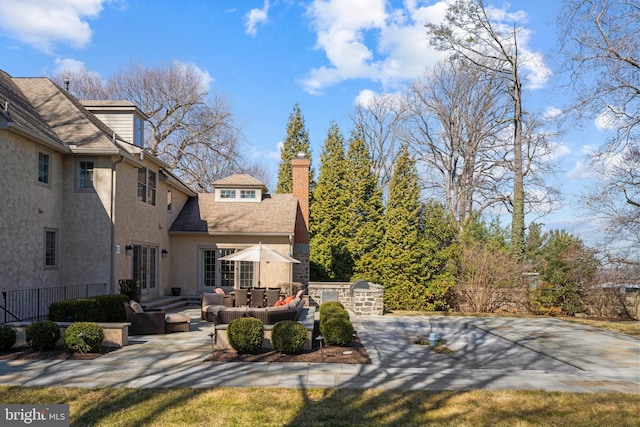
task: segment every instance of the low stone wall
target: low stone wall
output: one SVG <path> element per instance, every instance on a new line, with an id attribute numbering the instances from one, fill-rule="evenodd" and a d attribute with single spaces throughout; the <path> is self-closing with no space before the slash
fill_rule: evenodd
<path id="1" fill-rule="evenodd" d="M 128 345 L 128 331 L 131 324 L 126 322 L 118 323 L 99 323 L 96 324 L 103 329 L 104 335 L 102 346 L 105 347 L 114 347 L 118 348 Z M 26 347 L 26 328 L 32 322 L 14 322 L 5 324 L 4 326 L 10 327 L 16 330 L 16 342 L 13 347 Z M 72 322 L 56 322 L 60 328 L 61 333 L 61 337 L 57 344 L 60 346 L 64 345 L 63 339 L 66 328 L 73 324 Z"/>
<path id="2" fill-rule="evenodd" d="M 303 350 L 312 350 L 312 344 L 315 316 L 315 307 L 304 307 L 297 321 L 303 325 L 307 331 L 307 337 L 303 346 Z M 215 350 L 230 349 L 231 347 L 228 340 L 227 330 L 228 324 L 220 324 L 215 326 L 215 343 L 214 348 Z M 263 348 L 272 349 L 271 338 L 272 330 L 274 325 L 264 325 L 264 333 Z"/>
<path id="3" fill-rule="evenodd" d="M 357 315 L 383 315 L 384 309 L 383 286 L 369 282 L 360 281 L 355 283 L 347 282 L 310 282 L 307 290 L 310 304 L 318 306 L 327 301 L 339 301 L 346 309 L 351 311 Z"/>

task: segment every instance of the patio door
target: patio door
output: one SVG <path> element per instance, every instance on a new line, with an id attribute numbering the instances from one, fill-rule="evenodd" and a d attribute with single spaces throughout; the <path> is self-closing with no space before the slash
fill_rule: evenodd
<path id="1" fill-rule="evenodd" d="M 239 249 L 234 248 L 205 248 L 200 251 L 200 280 L 202 291 L 209 292 L 215 287 L 238 288 L 253 288 L 255 283 L 254 262 L 243 262 L 225 261 L 220 260 L 221 257 L 232 254 Z"/>
<path id="2" fill-rule="evenodd" d="M 133 258 L 133 279 L 139 281 L 141 285 L 142 295 L 153 294 L 157 293 L 158 249 L 157 247 L 145 245 L 134 245 Z"/>

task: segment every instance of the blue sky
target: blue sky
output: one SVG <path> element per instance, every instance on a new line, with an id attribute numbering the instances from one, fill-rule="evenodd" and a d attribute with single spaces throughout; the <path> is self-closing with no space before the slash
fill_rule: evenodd
<path id="1" fill-rule="evenodd" d="M 247 0 L 1 0 L 0 5 L 0 68 L 16 77 L 48 76 L 61 69 L 82 68 L 107 77 L 132 61 L 139 61 L 148 66 L 163 65 L 176 61 L 195 64 L 207 78 L 210 92 L 225 96 L 243 133 L 243 146 L 249 158 L 263 162 L 273 174 L 272 190 L 277 176 L 278 145 L 286 135 L 286 125 L 294 103 L 300 104 L 310 135 L 316 168 L 330 122 L 337 122 L 346 138 L 352 127 L 349 115 L 357 100 L 375 93 L 393 93 L 401 90 L 408 81 L 419 76 L 443 55 L 428 47 L 424 23 L 440 21 L 446 4 L 432 0 L 312 0 Z M 556 39 L 555 18 L 560 2 L 556 0 L 515 0 L 508 2 L 488 0 L 499 12 L 505 14 L 528 30 L 520 40 L 523 51 L 528 56 L 526 108 L 541 113 L 554 113 L 567 99 L 567 95 L 553 89 L 554 65 L 552 54 Z M 575 230 L 584 219 L 576 209 L 576 198 L 592 177 L 584 166 L 584 153 L 605 139 L 593 124 L 587 122 L 585 130 L 564 135 L 556 141 L 556 158 L 561 170 L 553 180 L 564 189 L 566 208 L 543 220 L 548 227 Z"/>

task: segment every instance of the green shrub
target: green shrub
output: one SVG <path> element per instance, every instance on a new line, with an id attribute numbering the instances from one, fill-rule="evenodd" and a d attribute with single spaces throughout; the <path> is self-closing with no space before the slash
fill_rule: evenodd
<path id="1" fill-rule="evenodd" d="M 347 319 L 340 317 L 328 319 L 320 324 L 320 331 L 324 338 L 325 344 L 330 345 L 345 346 L 351 343 L 353 340 L 354 329 L 352 323 Z"/>
<path id="2" fill-rule="evenodd" d="M 35 322 L 28 325 L 26 329 L 26 341 L 29 347 L 34 350 L 40 352 L 46 350 L 55 348 L 57 341 L 59 340 L 61 335 L 59 326 L 53 321 L 48 320 L 46 321 Z"/>
<path id="3" fill-rule="evenodd" d="M 141 297 L 141 286 L 140 282 L 135 280 L 129 279 L 120 279 L 119 281 L 120 293 L 127 296 L 127 301 L 134 300 L 140 303 Z"/>
<path id="4" fill-rule="evenodd" d="M 264 327 L 262 321 L 258 319 L 249 317 L 237 319 L 228 324 L 227 331 L 229 343 L 238 353 L 243 354 L 247 353 L 252 354 L 257 353 L 262 346 L 264 334 Z"/>
<path id="5" fill-rule="evenodd" d="M 344 309 L 336 306 L 330 306 L 332 307 L 327 307 L 321 311 L 319 317 L 320 323 L 323 323 L 326 319 L 339 317 L 344 319 L 349 320 L 349 316 L 348 312 Z"/>
<path id="6" fill-rule="evenodd" d="M 16 331 L 9 327 L 4 326 L 0 326 L 0 351 L 5 351 L 11 348 L 16 342 Z"/>
<path id="7" fill-rule="evenodd" d="M 329 309 L 337 307 L 341 309 L 345 309 L 344 305 L 341 303 L 337 301 L 327 301 L 329 302 L 325 302 L 320 305 L 319 310 L 321 312 L 326 309 Z"/>
<path id="8" fill-rule="evenodd" d="M 64 342 L 67 348 L 72 351 L 84 353 L 87 352 L 97 352 L 102 344 L 104 337 L 103 329 L 95 323 L 91 322 L 77 322 L 67 328 L 64 334 Z"/>
<path id="9" fill-rule="evenodd" d="M 290 354 L 295 354 L 301 351 L 306 340 L 307 332 L 305 327 L 298 322 L 286 320 L 278 322 L 273 326 L 271 338 L 273 347 L 281 353 Z"/>
<path id="10" fill-rule="evenodd" d="M 50 305 L 48 318 L 53 321 L 60 322 L 123 322 L 126 318 L 123 306 L 123 302 L 129 302 L 128 296 L 120 294 L 112 294 L 55 302 Z"/>

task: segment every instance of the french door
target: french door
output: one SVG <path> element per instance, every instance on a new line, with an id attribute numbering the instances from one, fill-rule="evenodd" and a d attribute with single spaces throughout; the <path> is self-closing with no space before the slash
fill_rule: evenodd
<path id="1" fill-rule="evenodd" d="M 133 258 L 133 279 L 139 281 L 141 285 L 141 290 L 143 295 L 148 294 L 153 294 L 157 293 L 158 261 L 158 248 L 153 246 L 141 245 L 134 245 Z"/>
<path id="2" fill-rule="evenodd" d="M 202 291 L 211 291 L 212 288 L 217 287 L 244 288 L 253 288 L 255 280 L 254 267 L 254 262 L 239 261 L 226 261 L 220 260 L 220 258 L 233 253 L 239 249 L 233 248 L 204 248 L 200 250 L 200 280 Z"/>

